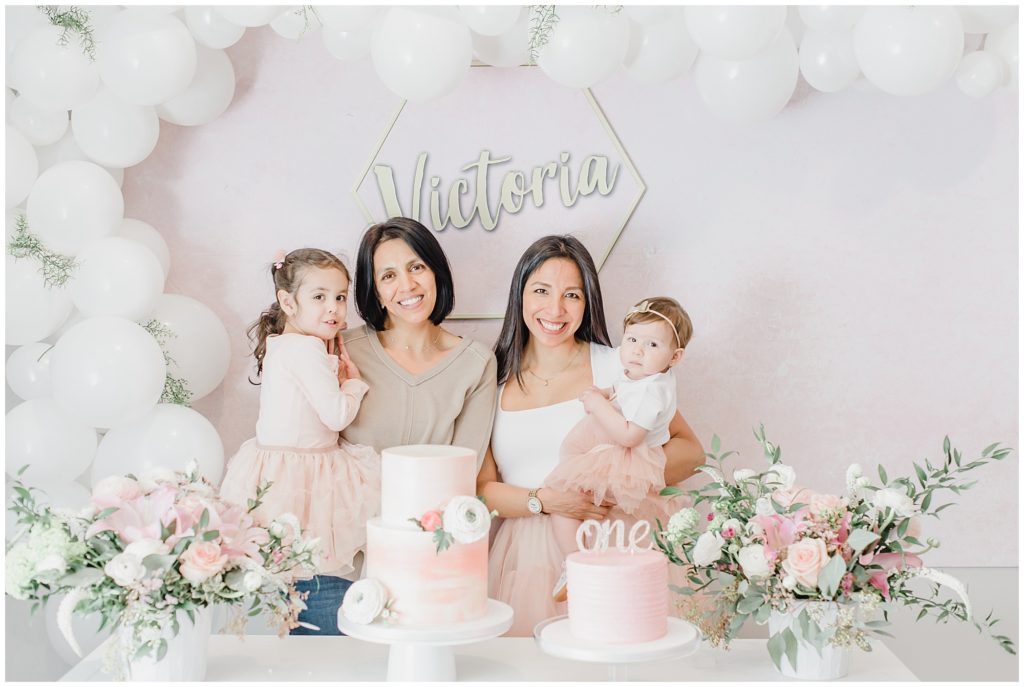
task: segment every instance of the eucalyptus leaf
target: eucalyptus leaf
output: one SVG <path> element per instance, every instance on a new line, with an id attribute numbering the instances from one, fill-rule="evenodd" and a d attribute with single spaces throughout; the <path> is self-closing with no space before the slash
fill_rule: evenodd
<path id="1" fill-rule="evenodd" d="M 785 644 L 785 653 L 791 665 L 795 670 L 797 667 L 797 661 L 798 641 L 792 630 L 788 628 L 782 632 Z"/>
<path id="2" fill-rule="evenodd" d="M 836 553 L 829 561 L 819 574 L 818 581 L 818 587 L 825 599 L 832 599 L 835 595 L 841 580 L 846 571 L 846 564 L 842 557 Z"/>
<path id="3" fill-rule="evenodd" d="M 764 598 L 758 594 L 759 595 L 749 596 L 742 599 L 737 606 L 737 612 L 743 614 L 751 614 L 760 608 L 764 603 Z"/>
<path id="4" fill-rule="evenodd" d="M 782 657 L 785 650 L 785 640 L 782 633 L 777 633 L 769 638 L 767 645 L 768 652 L 773 662 L 778 670 L 782 671 L 781 662 Z"/>
<path id="5" fill-rule="evenodd" d="M 716 454 L 719 452 L 721 447 L 720 443 L 720 439 L 717 434 L 713 435 L 711 443 L 711 449 L 712 453 Z"/>
<path id="6" fill-rule="evenodd" d="M 855 529 L 849 535 L 846 543 L 853 550 L 855 554 L 861 553 L 866 547 L 879 539 L 879 535 L 868 530 L 860 529 Z"/>

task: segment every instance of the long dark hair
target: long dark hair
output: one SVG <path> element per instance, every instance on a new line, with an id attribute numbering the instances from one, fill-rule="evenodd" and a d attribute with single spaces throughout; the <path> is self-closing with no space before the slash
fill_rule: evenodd
<path id="1" fill-rule="evenodd" d="M 351 281 L 347 267 L 336 255 L 324 250 L 309 248 L 293 250 L 281 260 L 270 265 L 270 272 L 274 286 L 275 300 L 246 331 L 254 350 L 253 355 L 257 363 L 257 378 L 262 374 L 263 362 L 266 352 L 266 341 L 269 336 L 282 333 L 286 324 L 286 316 L 276 298 L 277 291 L 283 290 L 294 296 L 301 282 L 305 269 L 311 267 L 340 269 L 347 280 Z"/>
<path id="2" fill-rule="evenodd" d="M 585 307 L 582 322 L 573 337 L 578 341 L 611 345 L 605 321 L 602 296 L 595 263 L 589 252 L 577 238 L 567 235 L 549 235 L 536 240 L 523 254 L 516 266 L 511 282 L 507 307 L 501 332 L 494 348 L 498 366 L 498 384 L 505 383 L 513 374 L 519 384 L 523 384 L 522 370 L 523 354 L 530 335 L 523 318 L 523 293 L 529 277 L 547 260 L 558 258 L 568 259 L 576 264 L 582 276 Z"/>

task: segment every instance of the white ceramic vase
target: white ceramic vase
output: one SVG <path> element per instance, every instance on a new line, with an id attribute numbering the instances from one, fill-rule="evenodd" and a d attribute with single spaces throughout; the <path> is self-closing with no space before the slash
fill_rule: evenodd
<path id="1" fill-rule="evenodd" d="M 825 645 L 820 653 L 810 644 L 802 640 L 797 642 L 796 666 L 791 665 L 787 656 L 782 654 L 780 672 L 788 678 L 819 681 L 840 679 L 848 674 L 851 648 Z M 768 623 L 770 636 L 774 636 L 795 624 L 802 609 L 816 606 L 822 608 L 820 625 L 824 628 L 832 625 L 836 622 L 839 606 L 835 602 L 812 601 L 797 601 L 784 613 L 773 610 L 770 615 Z"/>
<path id="2" fill-rule="evenodd" d="M 194 625 L 185 612 L 178 610 L 179 633 L 172 638 L 170 628 L 164 629 L 164 637 L 168 643 L 166 655 L 158 662 L 153 655 L 148 655 L 136 660 L 129 658 L 126 678 L 130 681 L 148 682 L 187 681 L 201 681 L 205 678 L 209 638 L 211 634 L 212 620 L 212 608 L 208 607 L 196 610 Z M 122 628 L 122 641 L 126 642 L 130 641 L 127 629 Z"/>

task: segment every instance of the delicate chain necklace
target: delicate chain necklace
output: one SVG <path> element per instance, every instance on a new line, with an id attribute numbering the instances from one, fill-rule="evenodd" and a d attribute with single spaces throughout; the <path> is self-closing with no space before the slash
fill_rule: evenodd
<path id="1" fill-rule="evenodd" d="M 574 353 L 566 365 L 552 376 L 546 378 L 539 375 L 532 369 L 525 370 L 542 382 L 545 387 L 549 386 L 549 382 L 555 379 L 568 370 L 575 361 L 583 347 L 578 344 Z"/>
<path id="2" fill-rule="evenodd" d="M 389 331 L 386 331 L 388 341 L 390 342 L 392 346 L 398 346 L 410 352 L 413 350 L 411 345 L 401 344 L 395 340 L 393 333 Z M 439 350 L 438 344 L 442 334 L 441 328 L 439 327 L 436 336 L 429 343 L 435 350 Z M 428 348 L 424 347 L 421 352 L 427 352 Z"/>

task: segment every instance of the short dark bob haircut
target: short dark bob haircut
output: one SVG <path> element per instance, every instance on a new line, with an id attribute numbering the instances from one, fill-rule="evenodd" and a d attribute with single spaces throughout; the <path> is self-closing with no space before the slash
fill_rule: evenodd
<path id="1" fill-rule="evenodd" d="M 429 319 L 435 325 L 440 325 L 453 309 L 455 300 L 452 274 L 447 257 L 433 233 L 418 221 L 403 217 L 393 217 L 383 222 L 372 226 L 362 236 L 357 257 L 355 287 L 355 297 L 358 313 L 368 326 L 377 331 L 384 331 L 386 324 L 387 312 L 379 300 L 375 284 L 373 259 L 377 246 L 386 241 L 401 238 L 434 273 L 437 298 Z"/>
<path id="2" fill-rule="evenodd" d="M 578 341 L 611 346 L 605 320 L 603 302 L 596 266 L 590 253 L 577 238 L 567 235 L 549 235 L 536 240 L 523 254 L 515 268 L 510 287 L 507 307 L 502 328 L 494 349 L 498 365 L 498 384 L 506 383 L 513 375 L 519 384 L 523 385 L 522 368 L 524 351 L 530 335 L 523 317 L 523 293 L 530 276 L 547 260 L 560 258 L 572 261 L 578 268 L 582 276 L 585 308 L 581 323 L 573 337 Z"/>

